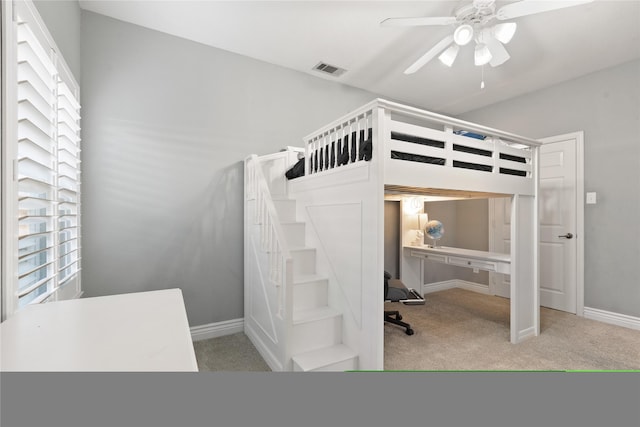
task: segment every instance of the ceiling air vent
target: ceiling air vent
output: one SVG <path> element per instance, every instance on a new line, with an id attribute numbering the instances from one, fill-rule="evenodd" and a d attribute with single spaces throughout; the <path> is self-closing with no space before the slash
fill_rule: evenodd
<path id="1" fill-rule="evenodd" d="M 337 77 L 348 71 L 344 69 L 336 66 L 335 66 L 322 62 L 319 63 L 313 67 L 313 70 L 328 74 Z"/>

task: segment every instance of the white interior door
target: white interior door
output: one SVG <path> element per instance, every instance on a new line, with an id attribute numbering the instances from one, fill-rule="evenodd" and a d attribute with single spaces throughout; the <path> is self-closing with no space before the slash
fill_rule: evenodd
<path id="1" fill-rule="evenodd" d="M 580 155 L 582 133 L 548 138 L 542 141 L 544 145 L 540 147 L 539 166 L 540 185 L 539 191 L 540 249 L 540 303 L 543 306 L 576 314 L 583 303 L 578 299 L 579 290 L 578 282 L 582 286 L 579 270 L 579 256 L 582 243 L 582 212 L 577 211 L 582 208 L 581 164 Z M 509 253 L 509 199 L 494 199 L 492 203 L 491 222 L 492 238 L 490 242 L 492 251 Z M 508 279 L 505 275 L 491 274 L 490 281 L 493 294 L 509 297 Z"/>
<path id="2" fill-rule="evenodd" d="M 540 302 L 543 306 L 576 314 L 576 255 L 577 251 L 576 208 L 576 139 L 568 139 L 549 142 L 540 147 L 540 177 L 539 200 L 540 236 Z"/>

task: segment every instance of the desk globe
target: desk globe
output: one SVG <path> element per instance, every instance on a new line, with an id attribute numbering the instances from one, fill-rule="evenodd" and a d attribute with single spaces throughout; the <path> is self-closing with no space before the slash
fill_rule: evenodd
<path id="1" fill-rule="evenodd" d="M 444 233 L 444 229 L 443 225 L 440 221 L 436 220 L 431 220 L 426 224 L 425 231 L 426 235 L 433 240 L 432 248 L 437 247 L 437 241 L 442 237 Z"/>

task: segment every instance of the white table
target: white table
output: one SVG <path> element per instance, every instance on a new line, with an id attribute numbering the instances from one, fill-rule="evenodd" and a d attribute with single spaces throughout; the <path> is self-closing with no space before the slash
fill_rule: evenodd
<path id="1" fill-rule="evenodd" d="M 165 290 L 62 301 L 29 306 L 19 311 L 0 325 L 1 358 L 0 370 L 5 371 L 198 371 L 181 289 L 169 289 Z"/>

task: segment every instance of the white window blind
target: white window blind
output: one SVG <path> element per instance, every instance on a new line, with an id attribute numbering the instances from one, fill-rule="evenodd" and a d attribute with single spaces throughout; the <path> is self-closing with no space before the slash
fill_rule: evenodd
<path id="1" fill-rule="evenodd" d="M 41 34 L 42 28 L 35 16 L 32 4 L 30 8 L 18 8 L 14 12 L 17 68 L 15 74 L 17 82 L 17 125 L 15 133 L 17 140 L 17 161 L 15 166 L 17 178 L 18 237 L 17 254 L 17 284 L 13 290 L 18 303 L 13 306 L 19 308 L 31 303 L 41 302 L 56 293 L 69 281 L 76 279 L 74 295 L 79 292 L 80 248 L 80 107 L 77 87 L 73 88 L 64 80 L 74 83 L 67 76 L 71 74 L 61 67 L 64 63 L 47 40 L 50 36 Z"/>
<path id="2" fill-rule="evenodd" d="M 79 230 L 80 226 L 79 209 L 80 165 L 80 105 L 70 89 L 65 83 L 59 80 L 57 85 L 58 91 L 57 127 L 58 133 L 58 167 L 57 171 L 58 179 L 58 226 L 59 230 L 58 241 L 58 282 L 60 286 L 79 272 L 80 257 Z"/>

